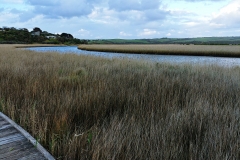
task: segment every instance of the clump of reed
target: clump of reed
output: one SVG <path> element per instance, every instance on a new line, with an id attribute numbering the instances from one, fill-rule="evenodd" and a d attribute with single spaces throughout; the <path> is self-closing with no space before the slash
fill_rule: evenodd
<path id="1" fill-rule="evenodd" d="M 240 46 L 234 45 L 184 45 L 168 44 L 162 45 L 163 44 L 159 45 L 79 45 L 78 48 L 84 50 L 94 51 L 107 52 L 130 53 L 141 54 L 150 54 L 171 55 L 185 55 L 190 56 L 188 55 L 195 56 L 205 56 L 226 57 L 240 57 Z"/>
<path id="2" fill-rule="evenodd" d="M 50 53 L 35 53 L 31 51 L 2 47 L 0 51 L 0 110 L 9 116 L 29 132 L 58 159 L 184 159 L 240 159 L 239 149 L 240 141 L 239 137 L 240 127 L 240 67 L 224 68 L 216 66 L 199 66 L 164 64 L 116 59 L 107 59 L 82 55 Z"/>

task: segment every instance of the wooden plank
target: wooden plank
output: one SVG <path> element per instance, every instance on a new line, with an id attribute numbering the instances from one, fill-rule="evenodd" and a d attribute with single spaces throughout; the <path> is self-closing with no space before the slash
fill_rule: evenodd
<path id="1" fill-rule="evenodd" d="M 0 126 L 0 131 L 3 129 L 9 128 L 13 126 L 11 124 L 7 124 L 7 125 Z"/>
<path id="2" fill-rule="evenodd" d="M 16 142 L 9 143 L 4 145 L 0 146 L 0 155 L 13 150 L 18 150 L 20 148 L 24 147 L 28 145 L 33 145 L 27 141 L 26 140 L 25 138 L 24 140 L 23 140 Z"/>
<path id="3" fill-rule="evenodd" d="M 29 154 L 29 155 L 19 159 L 17 160 L 28 160 L 33 159 L 36 160 L 34 159 L 43 160 L 45 159 L 38 159 L 42 156 L 38 153 L 33 153 Z"/>
<path id="4" fill-rule="evenodd" d="M 6 159 L 4 158 L 11 159 L 37 159 L 41 160 L 46 159 L 51 160 L 55 160 L 50 153 L 45 150 L 31 135 L 5 115 L 4 114 L 0 112 L 0 134 L 1 132 L 0 139 L 0 159 Z"/>
<path id="5" fill-rule="evenodd" d="M 0 121 L 6 121 L 1 117 L 0 117 Z"/>
<path id="6" fill-rule="evenodd" d="M 10 135 L 18 132 L 15 128 L 11 126 L 12 127 L 0 130 L 0 134 L 1 132 L 0 137 L 0 138 L 7 137 L 5 136 Z"/>
<path id="7" fill-rule="evenodd" d="M 8 124 L 8 122 L 1 120 L 0 121 L 0 126 L 2 126 Z"/>
<path id="8" fill-rule="evenodd" d="M 8 159 L 10 160 L 15 159 L 19 159 L 19 157 L 24 158 L 26 156 L 30 155 L 32 153 L 39 153 L 39 151 L 35 148 L 34 148 L 31 146 L 27 147 L 29 148 L 23 148 L 19 150 L 11 152 L 12 153 L 3 154 L 5 155 L 0 156 L 0 159 Z M 38 158 L 37 156 L 37 160 L 42 159 L 46 160 L 46 159 L 41 153 Z M 31 157 L 28 159 L 32 159 Z"/>
<path id="9" fill-rule="evenodd" d="M 17 134 L 8 136 L 3 138 L 0 138 L 0 145 L 3 145 L 14 142 L 25 139 L 25 138 L 22 134 L 18 133 Z"/>
<path id="10" fill-rule="evenodd" d="M 12 159 L 9 157 L 24 157 L 22 156 L 27 155 L 27 151 L 30 151 L 28 150 L 33 149 L 33 151 L 37 152 L 36 148 L 33 148 L 31 144 L 29 142 L 27 145 L 23 146 L 20 148 L 16 149 L 12 149 L 7 152 L 4 153 L 0 155 L 0 160 L 1 158 L 4 159 Z"/>

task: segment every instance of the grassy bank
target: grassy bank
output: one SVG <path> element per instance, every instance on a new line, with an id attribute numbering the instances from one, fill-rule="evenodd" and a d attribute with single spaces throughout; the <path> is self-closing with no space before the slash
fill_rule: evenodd
<path id="1" fill-rule="evenodd" d="M 38 47 L 63 47 L 67 45 L 61 44 L 54 44 L 56 45 L 52 44 L 26 44 L 28 45 L 24 44 L 16 44 L 14 45 L 8 45 L 10 46 L 14 46 L 16 48 L 23 48 Z"/>
<path id="2" fill-rule="evenodd" d="M 78 48 L 84 50 L 94 51 L 107 52 L 130 53 L 143 54 L 151 54 L 170 55 L 184 55 L 201 56 L 205 56 L 226 57 L 240 57 L 240 46 L 234 45 L 174 45 L 168 44 L 170 45 L 79 45 Z"/>
<path id="3" fill-rule="evenodd" d="M 7 47 L 0 47 L 0 111 L 6 114 L 28 131 L 58 159 L 184 159 L 240 159 L 240 141 L 239 137 L 240 127 L 240 68 L 222 68 L 215 66 L 200 66 L 163 64 L 114 59 L 110 60 L 97 57 L 70 54 L 66 55 L 55 53 L 35 53 L 31 51 L 19 50 Z"/>

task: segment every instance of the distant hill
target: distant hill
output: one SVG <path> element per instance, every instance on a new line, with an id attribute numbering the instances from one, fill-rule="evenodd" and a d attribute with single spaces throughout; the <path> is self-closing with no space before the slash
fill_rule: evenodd
<path id="1" fill-rule="evenodd" d="M 184 44 L 207 45 L 240 45 L 240 37 L 201 37 L 197 38 L 164 38 L 146 39 L 128 39 L 130 40 L 122 39 L 106 39 L 90 40 L 89 39 L 88 44 Z"/>

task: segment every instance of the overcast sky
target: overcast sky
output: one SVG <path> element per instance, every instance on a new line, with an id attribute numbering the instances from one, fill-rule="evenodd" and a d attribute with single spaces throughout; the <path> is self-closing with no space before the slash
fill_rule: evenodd
<path id="1" fill-rule="evenodd" d="M 75 37 L 82 39 L 96 39 L 121 38 L 125 39 L 148 38 L 158 38 L 167 37 L 171 38 L 186 37 L 200 37 L 223 36 L 240 36 L 240 0 L 0 0 L 0 27 L 7 26 L 7 27 L 26 28 L 31 31 L 33 27 L 38 27 L 45 31 L 53 33 L 59 33 L 66 32 L 71 34 Z"/>

